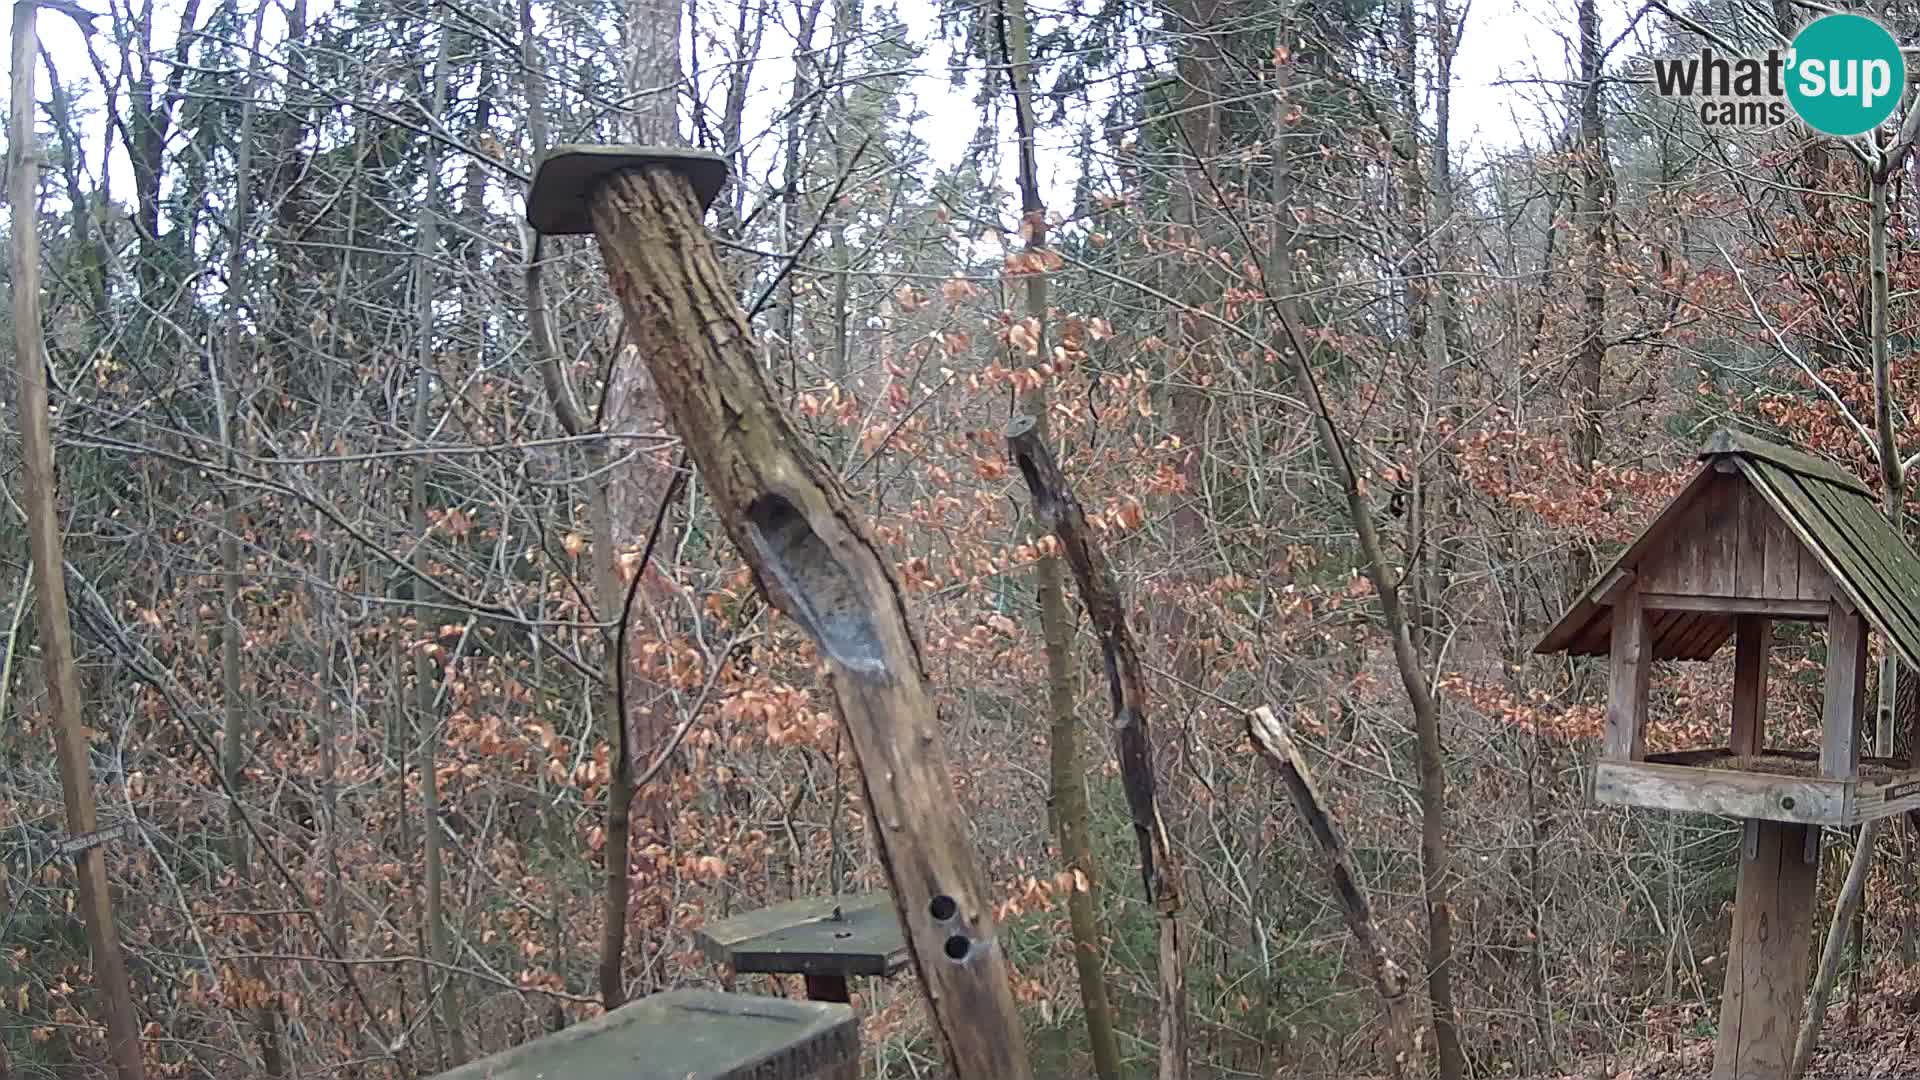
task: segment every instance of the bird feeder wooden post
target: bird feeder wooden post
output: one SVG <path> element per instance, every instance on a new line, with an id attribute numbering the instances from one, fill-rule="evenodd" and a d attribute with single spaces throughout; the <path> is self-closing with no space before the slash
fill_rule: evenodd
<path id="1" fill-rule="evenodd" d="M 1858 745 L 1871 631 L 1909 665 L 1920 666 L 1920 561 L 1880 513 L 1871 491 L 1860 480 L 1819 458 L 1744 435 L 1721 431 L 1701 452 L 1702 466 L 1689 483 L 1544 637 L 1535 652 L 1609 657 L 1609 696 L 1602 751 L 1594 776 L 1594 795 L 1600 803 L 1729 816 L 1744 822 L 1736 898 L 1713 1080 L 1773 1080 L 1786 1077 L 1807 990 L 1821 828 L 1854 826 L 1920 806 L 1920 773 L 1888 758 L 1861 758 Z M 1649 683 L 1654 660 L 1711 658 L 1731 638 L 1734 644 L 1734 678 L 1724 745 L 1650 754 L 1646 748 Z M 1820 750 L 1791 751 L 1768 745 L 1767 660 L 1775 621 L 1824 623 L 1827 645 Z"/>
<path id="2" fill-rule="evenodd" d="M 723 526 L 773 606 L 798 623 L 816 643 L 859 764 L 880 857 L 940 1046 L 952 1072 L 963 1080 L 1027 1080 L 1031 1074 L 990 896 L 968 839 L 966 815 L 953 787 L 919 650 L 889 563 L 834 475 L 802 440 L 768 388 L 749 325 L 701 218 L 727 177 L 724 159 L 702 152 L 625 147 L 560 147 L 541 157 L 526 204 L 529 223 L 544 233 L 594 233 L 626 320 L 626 333 L 653 376 L 656 389 Z"/>

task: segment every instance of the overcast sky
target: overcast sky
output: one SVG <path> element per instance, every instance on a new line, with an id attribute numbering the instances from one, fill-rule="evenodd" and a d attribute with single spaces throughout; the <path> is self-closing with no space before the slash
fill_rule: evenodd
<path id="1" fill-rule="evenodd" d="M 1565 92 L 1556 84 L 1568 76 L 1571 53 L 1572 11 L 1552 0 L 1472 0 L 1455 68 L 1453 142 L 1465 166 L 1487 154 L 1545 141 L 1553 96 Z M 930 119 L 921 131 L 937 166 L 950 166 L 959 159 L 979 124 L 971 88 L 952 88 L 947 75 L 948 48 L 933 43 L 909 89 L 913 102 Z M 769 118 L 784 103 L 790 86 L 792 41 L 777 27 L 767 35 L 753 111 Z M 38 17 L 41 39 L 68 80 L 91 72 L 80 35 L 69 18 L 43 9 Z M 1050 181 L 1049 203 L 1059 208 L 1072 179 L 1068 169 L 1074 132 L 1058 129 L 1042 133 L 1042 171 Z M 901 0 L 902 16 L 919 41 L 935 41 L 935 11 L 927 0 Z M 1608 38 L 1624 26 L 1624 3 L 1602 3 Z M 124 159 L 113 162 L 115 190 L 126 191 Z M 163 46 L 172 21 L 163 17 L 158 44 Z M 47 98 L 44 70 L 37 80 L 40 100 Z M 1003 146 L 1011 146 L 1011 128 L 1002 131 Z M 1012 154 L 1002 154 L 1005 167 L 1011 168 Z M 0 34 L 10 39 L 10 20 Z M 98 147 L 97 132 L 87 145 Z M 1001 180 L 1011 189 L 1011 174 Z"/>

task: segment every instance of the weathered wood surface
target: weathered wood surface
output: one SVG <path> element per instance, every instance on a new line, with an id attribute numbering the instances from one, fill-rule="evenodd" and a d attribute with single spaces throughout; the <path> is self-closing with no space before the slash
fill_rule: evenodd
<path id="1" fill-rule="evenodd" d="M 1858 753 L 1859 726 L 1865 695 L 1865 680 L 1868 666 L 1867 633 L 1865 622 L 1859 613 L 1846 611 L 1837 600 L 1831 604 L 1826 626 L 1828 651 L 1824 682 L 1824 701 L 1822 726 L 1821 771 L 1824 777 L 1849 780 L 1855 776 Z"/>
<path id="2" fill-rule="evenodd" d="M 1694 493 L 1691 502 L 1663 532 L 1663 542 L 1644 551 L 1635 567 L 1643 593 L 1695 598 L 1699 610 L 1730 610 L 1713 604 L 1717 600 L 1746 600 L 1748 609 L 1759 610 L 1756 604 L 1769 601 L 1793 609 L 1795 605 L 1825 601 L 1831 582 L 1815 555 L 1795 537 L 1789 527 L 1734 464 L 1732 474 L 1716 468 L 1714 477 Z"/>
<path id="3" fill-rule="evenodd" d="M 7 149 L 10 285 L 17 371 L 17 412 L 23 492 L 37 633 L 69 835 L 92 834 L 98 826 L 66 587 L 49 406 L 48 363 L 43 335 L 37 191 L 40 164 L 35 133 L 35 78 L 38 42 L 35 3 L 19 2 L 14 5 L 11 50 L 11 91 Z M 77 894 L 107 1032 L 107 1049 L 117 1080 L 142 1080 L 144 1069 L 140 1032 L 114 916 L 103 848 L 88 847 L 75 862 Z"/>
<path id="4" fill-rule="evenodd" d="M 1817 847 L 1808 847 L 1808 826 L 1761 820 L 1752 825 L 1758 832 L 1754 853 L 1743 852 L 1712 1080 L 1781 1080 L 1786 1074 L 1808 985 L 1810 962 L 1810 936 L 1817 881 Z M 1804 856 L 1808 850 L 1816 852 L 1813 861 Z"/>
<path id="5" fill-rule="evenodd" d="M 1847 825 L 1852 811 L 1852 783 L 1844 780 L 1791 778 L 1740 772 L 1712 770 L 1697 766 L 1604 760 L 1595 765 L 1594 798 L 1604 804 L 1821 825 Z"/>
<path id="6" fill-rule="evenodd" d="M 835 475 L 803 441 L 769 391 L 748 322 L 703 224 L 692 185 L 670 165 L 638 165 L 597 185 L 590 218 L 634 345 L 645 359 L 673 425 L 706 486 L 717 516 L 772 604 L 809 632 L 829 670 L 827 680 L 858 759 L 875 826 L 874 837 L 943 1056 L 961 1080 L 1025 1080 L 1031 1073 L 989 892 L 968 839 L 964 805 L 955 793 L 919 649 L 892 571 L 863 518 L 854 510 Z"/>
<path id="7" fill-rule="evenodd" d="M 711 923 L 695 931 L 695 940 L 710 959 L 739 973 L 793 974 L 848 977 L 891 977 L 909 962 L 907 944 L 890 897 L 883 892 L 862 895 L 792 901 Z"/>
<path id="8" fill-rule="evenodd" d="M 1157 804 L 1157 783 L 1148 724 L 1146 681 L 1119 588 L 1082 509 L 1030 416 L 1013 419 L 1006 432 L 1009 453 L 1029 487 L 1038 521 L 1054 535 L 1073 574 L 1090 623 L 1101 643 L 1111 702 L 1116 755 L 1136 837 L 1145 894 L 1158 913 L 1161 1010 L 1160 1080 L 1176 1080 L 1186 1075 L 1186 989 L 1178 915 L 1182 904 L 1179 866 Z"/>
<path id="9" fill-rule="evenodd" d="M 860 1072 L 859 1027 L 855 1013 L 845 1005 L 694 990 L 655 994 L 563 1030 L 439 1075 L 438 1080 L 857 1080 Z"/>
<path id="10" fill-rule="evenodd" d="M 1647 619 L 1641 607 L 1637 588 L 1629 587 L 1615 604 L 1612 625 L 1609 701 L 1605 717 L 1604 756 L 1613 760 L 1638 760 L 1643 757 L 1649 683 L 1653 655 Z"/>
<path id="11" fill-rule="evenodd" d="M 1729 748 L 1734 754 L 1747 755 L 1757 754 L 1765 745 L 1765 732 L 1768 662 L 1772 636 L 1770 620 L 1756 615 L 1743 615 L 1737 620 L 1735 663 L 1732 705 L 1732 728 Z"/>
<path id="12" fill-rule="evenodd" d="M 1408 974 L 1389 956 L 1374 921 L 1369 900 L 1354 871 L 1344 835 L 1337 819 L 1320 794 L 1306 762 L 1278 717 L 1263 705 L 1247 715 L 1247 729 L 1253 747 L 1281 779 L 1313 839 L 1349 929 L 1361 951 L 1373 979 L 1387 1029 L 1385 1056 L 1390 1076 L 1426 1074 L 1417 1038 L 1417 1027 Z"/>
<path id="13" fill-rule="evenodd" d="M 1649 611 L 1677 611 L 1718 614 L 1733 617 L 1744 615 L 1761 615 L 1773 618 L 1807 621 L 1822 620 L 1826 617 L 1828 601 L 1825 596 L 1819 599 L 1783 599 L 1686 595 L 1642 592 L 1640 596 L 1643 608 Z"/>

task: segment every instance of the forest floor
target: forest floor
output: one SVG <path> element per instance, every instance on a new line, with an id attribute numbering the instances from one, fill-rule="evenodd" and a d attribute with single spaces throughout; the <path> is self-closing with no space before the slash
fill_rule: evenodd
<path id="1" fill-rule="evenodd" d="M 1920 1080 L 1920 968 L 1883 972 L 1876 985 L 1861 993 L 1856 1000 L 1838 993 L 1830 1006 L 1821 1040 L 1806 1075 L 1811 1080 Z M 1553 1080 L 1710 1080 L 1714 1041 L 1712 1036 L 1681 1040 L 1637 1057 L 1614 1057 L 1606 1061 L 1594 1060 Z"/>

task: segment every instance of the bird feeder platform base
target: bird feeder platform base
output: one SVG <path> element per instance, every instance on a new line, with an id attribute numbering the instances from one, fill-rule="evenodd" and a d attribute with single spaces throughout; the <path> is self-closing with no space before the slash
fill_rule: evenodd
<path id="1" fill-rule="evenodd" d="M 1642 761 L 1602 760 L 1596 765 L 1594 787 L 1596 801 L 1605 804 L 1822 826 L 1847 827 L 1920 808 L 1920 771 L 1888 758 L 1862 757 L 1853 779 L 1819 777 L 1819 755 L 1814 752 L 1770 749 L 1756 755 L 1738 755 L 1727 747 L 1650 754 Z"/>

